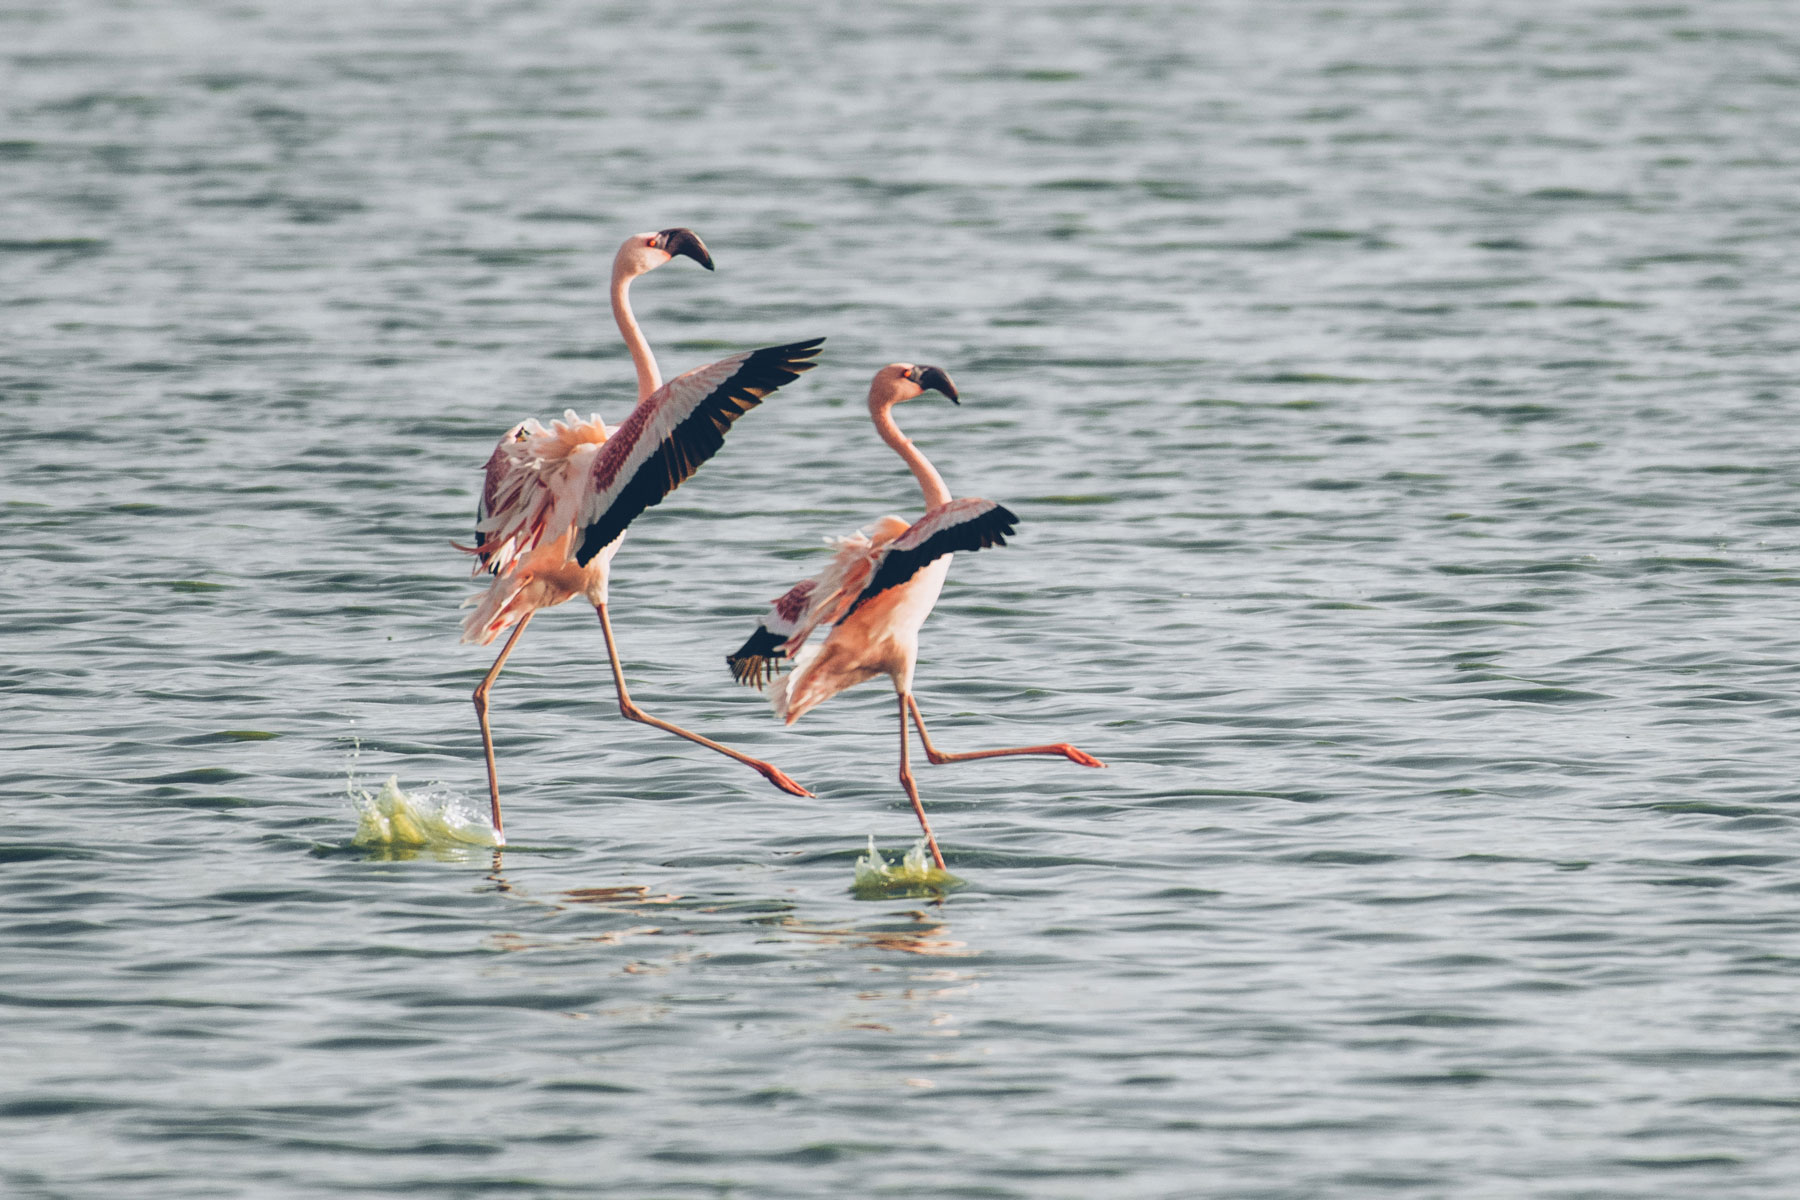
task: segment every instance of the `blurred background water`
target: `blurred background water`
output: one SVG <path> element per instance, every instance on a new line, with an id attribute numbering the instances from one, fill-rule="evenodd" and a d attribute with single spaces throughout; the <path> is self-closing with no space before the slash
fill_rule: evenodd
<path id="1" fill-rule="evenodd" d="M 1794 319 L 1800 308 L 1800 25 L 1786 0 L 803 5 L 23 0 L 0 9 L 0 625 L 0 1191 L 16 1197 L 800 1197 L 1791 1196 L 1800 1163 L 1797 554 Z M 637 311 L 669 374 L 744 347 L 828 334 L 824 365 L 737 425 L 719 458 L 632 530 L 612 593 L 630 680 L 646 709 L 774 760 L 820 795 L 788 798 L 733 763 L 618 717 L 593 615 L 576 605 L 540 617 L 494 693 L 511 849 L 408 859 L 356 851 L 345 774 L 480 802 L 483 776 L 469 694 L 493 652 L 455 644 L 475 483 L 495 436 L 522 416 L 629 411 L 631 374 L 605 308 L 609 258 L 623 235 L 679 223 L 701 232 L 720 271 L 678 262 L 637 284 Z M 919 772 L 961 890 L 944 903 L 857 903 L 846 890 L 866 834 L 897 852 L 913 828 L 896 781 L 891 692 L 871 684 L 783 730 L 722 666 L 766 601 L 820 562 L 819 538 L 919 504 L 910 476 L 870 432 L 861 402 L 872 369 L 895 358 L 944 365 L 966 404 L 910 404 L 901 420 L 960 493 L 1001 499 L 1023 518 L 1011 547 L 960 557 L 924 640 L 918 694 L 948 749 L 1068 738 L 1112 767 L 1012 759 Z"/>

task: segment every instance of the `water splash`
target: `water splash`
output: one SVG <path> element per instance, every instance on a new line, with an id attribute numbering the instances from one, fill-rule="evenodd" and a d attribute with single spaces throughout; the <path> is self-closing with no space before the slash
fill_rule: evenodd
<path id="1" fill-rule="evenodd" d="M 868 853 L 857 858 L 851 891 L 858 899 L 881 899 L 899 897 L 936 897 L 963 885 L 963 880 L 931 864 L 923 837 L 916 841 L 899 862 L 890 866 L 877 850 L 872 833 L 868 841 Z"/>
<path id="2" fill-rule="evenodd" d="M 397 776 L 390 776 L 376 794 L 350 786 L 349 794 L 358 814 L 358 829 L 351 843 L 355 846 L 398 853 L 460 851 L 475 847 L 495 847 L 505 843 L 486 820 L 465 808 L 459 799 L 446 793 L 408 794 L 398 786 Z"/>

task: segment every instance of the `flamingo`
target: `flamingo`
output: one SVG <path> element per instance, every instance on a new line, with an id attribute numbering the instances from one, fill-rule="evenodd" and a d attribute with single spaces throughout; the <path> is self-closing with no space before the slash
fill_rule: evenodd
<path id="1" fill-rule="evenodd" d="M 530 418 L 510 428 L 487 461 L 473 547 L 456 547 L 477 556 L 472 574 L 493 576 L 486 591 L 469 599 L 475 610 L 463 621 L 461 641 L 487 645 L 510 626 L 513 632 L 472 694 L 484 747 L 493 828 L 504 842 L 496 762 L 489 717 L 489 691 L 536 611 L 583 595 L 596 609 L 623 715 L 733 757 L 792 795 L 812 795 L 777 767 L 643 712 L 629 696 L 607 608 L 609 570 L 628 523 L 672 491 L 720 448 L 729 425 L 772 392 L 812 368 L 823 338 L 743 352 L 680 375 L 666 385 L 628 303 L 629 282 L 680 255 L 713 269 L 710 253 L 691 229 L 675 228 L 627 237 L 615 257 L 611 281 L 611 307 L 638 374 L 638 402 L 622 425 L 610 432 L 597 414 L 584 422 L 571 410 L 547 427 Z"/>
<path id="2" fill-rule="evenodd" d="M 939 869 L 946 865 L 922 805 L 910 765 L 908 720 L 915 724 L 929 762 L 939 764 L 1015 755 L 1061 756 L 1083 767 L 1104 767 L 1103 762 L 1067 743 L 947 753 L 934 746 L 912 689 L 920 628 L 940 595 L 954 552 L 1003 545 L 1018 521 L 1014 513 L 989 499 L 952 499 L 946 483 L 920 450 L 901 433 L 891 413 L 894 406 L 933 389 L 960 405 L 957 389 L 942 368 L 893 362 L 875 373 L 867 403 L 878 435 L 907 463 L 920 485 L 927 511 L 917 522 L 887 515 L 851 536 L 832 540 L 837 552 L 825 570 L 776 599 L 748 640 L 726 660 L 739 682 L 759 688 L 773 679 L 769 696 L 776 715 L 788 724 L 836 693 L 885 673 L 892 681 L 899 700 L 900 740 L 899 776 Z M 832 626 L 822 645 L 803 649 L 808 638 L 821 625 Z M 792 660 L 792 672 L 777 676 L 781 660 Z"/>

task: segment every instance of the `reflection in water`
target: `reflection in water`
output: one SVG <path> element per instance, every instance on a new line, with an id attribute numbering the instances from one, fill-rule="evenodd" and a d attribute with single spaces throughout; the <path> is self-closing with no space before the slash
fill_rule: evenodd
<path id="1" fill-rule="evenodd" d="M 669 904 L 683 899 L 680 895 L 672 893 L 652 896 L 648 887 L 641 885 L 620 886 L 570 889 L 560 894 L 572 903 L 589 904 L 638 903 L 645 904 Z"/>
<path id="2" fill-rule="evenodd" d="M 758 926 L 819 944 L 873 949 L 932 957 L 967 957 L 978 953 L 949 935 L 949 922 L 941 915 L 914 908 L 897 914 L 905 923 L 861 927 L 811 923 L 792 914 L 792 902 L 776 899 L 719 901 L 667 892 L 655 892 L 647 885 L 619 884 L 565 889 L 549 900 L 536 900 L 519 892 L 502 874 L 501 852 L 496 849 L 489 879 L 503 892 L 549 912 L 562 912 L 578 906 L 629 916 L 653 905 L 659 924 L 638 924 L 596 933 L 557 937 L 509 932 L 490 935 L 484 943 L 488 948 L 509 952 L 594 946 L 615 946 L 641 937 L 704 936 L 724 934 Z M 633 961 L 622 969 L 631 974 L 661 973 L 676 963 L 707 955 L 686 948 L 659 965 Z M 928 891 L 942 907 L 942 894 L 933 889 Z M 722 925 L 712 918 L 729 917 Z M 787 935 L 772 940 L 791 940 Z"/>
<path id="3" fill-rule="evenodd" d="M 684 899 L 674 893 L 653 894 L 647 885 L 614 885 L 566 889 L 550 900 L 538 900 L 518 890 L 503 874 L 503 850 L 495 848 L 488 878 L 497 890 L 542 910 L 553 913 L 566 911 L 570 905 L 596 906 L 604 910 L 625 911 L 644 905 L 675 905 Z M 510 932 L 491 935 L 484 943 L 488 948 L 509 952 L 591 945 L 617 945 L 634 938 L 665 933 L 688 934 L 694 930 L 665 930 L 662 926 L 638 925 L 625 928 L 564 938 L 532 937 Z"/>
<path id="4" fill-rule="evenodd" d="M 658 926 L 638 926 L 625 929 L 608 931 L 597 935 L 584 935 L 565 939 L 545 938 L 529 938 L 519 933 L 503 933 L 491 935 L 483 942 L 487 949 L 512 952 L 546 949 L 562 949 L 582 945 L 618 945 L 633 938 L 666 933 L 665 928 Z"/>
<path id="5" fill-rule="evenodd" d="M 933 917 L 920 910 L 911 910 L 906 914 L 914 924 L 905 927 L 864 929 L 812 926 L 797 918 L 782 917 L 779 928 L 828 944 L 839 944 L 934 957 L 967 957 L 976 954 L 964 943 L 948 936 L 949 923 L 940 917 Z"/>

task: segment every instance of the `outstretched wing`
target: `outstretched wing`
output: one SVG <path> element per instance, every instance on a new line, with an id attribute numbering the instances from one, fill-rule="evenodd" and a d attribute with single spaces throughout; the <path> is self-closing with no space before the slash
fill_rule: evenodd
<path id="1" fill-rule="evenodd" d="M 800 630 L 812 596 L 818 584 L 818 579 L 807 579 L 798 584 L 774 602 L 745 643 L 734 653 L 725 657 L 734 677 L 739 683 L 759 688 L 775 676 L 780 660 L 790 657 L 786 644 Z"/>
<path id="2" fill-rule="evenodd" d="M 770 393 L 812 368 L 824 338 L 785 345 L 745 352 L 683 374 L 642 400 L 597 455 L 589 480 L 589 492 L 576 519 L 582 533 L 575 561 L 584 566 L 647 508 L 656 505 L 719 449 L 731 424 Z"/>
<path id="3" fill-rule="evenodd" d="M 737 682 L 760 688 L 775 675 L 783 661 L 794 659 L 817 627 L 837 623 L 870 579 L 882 549 L 910 528 L 904 519 L 889 514 L 848 536 L 828 540 L 835 550 L 831 562 L 816 577 L 801 582 L 777 599 L 749 638 L 727 661 Z"/>
<path id="4" fill-rule="evenodd" d="M 1013 534 L 1018 518 L 1011 511 L 992 501 L 977 498 L 955 499 L 932 510 L 884 548 L 869 581 L 850 606 L 845 616 L 886 590 L 907 582 L 931 561 L 959 551 L 972 551 L 1003 544 L 1007 535 Z"/>

